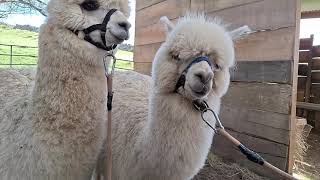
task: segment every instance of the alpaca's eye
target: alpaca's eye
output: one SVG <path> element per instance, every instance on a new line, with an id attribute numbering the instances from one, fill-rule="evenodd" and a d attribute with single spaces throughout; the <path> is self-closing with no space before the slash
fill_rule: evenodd
<path id="1" fill-rule="evenodd" d="M 98 10 L 97 9 L 99 8 L 99 4 L 98 1 L 94 0 L 87 0 L 85 1 L 81 4 L 81 6 L 82 8 L 88 11 Z"/>
<path id="2" fill-rule="evenodd" d="M 214 63 L 214 70 L 217 70 L 218 71 L 222 69 L 221 66 L 217 65 L 219 64 Z"/>
<path id="3" fill-rule="evenodd" d="M 172 55 L 172 59 L 176 60 L 177 61 L 181 60 L 179 59 L 179 55 Z"/>

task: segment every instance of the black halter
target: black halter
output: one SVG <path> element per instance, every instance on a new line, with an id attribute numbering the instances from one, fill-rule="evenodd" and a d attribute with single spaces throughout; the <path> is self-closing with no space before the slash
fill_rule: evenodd
<path id="1" fill-rule="evenodd" d="M 179 92 L 178 91 L 179 88 L 184 86 L 185 84 L 186 79 L 186 75 L 191 66 L 195 64 L 200 62 L 205 61 L 209 64 L 210 67 L 212 67 L 212 64 L 208 56 L 198 56 L 200 57 L 196 57 L 182 72 L 176 84 L 175 88 L 175 92 Z"/>
<path id="2" fill-rule="evenodd" d="M 115 49 L 117 46 L 117 44 L 112 44 L 114 45 L 108 46 L 106 44 L 105 37 L 106 29 L 107 25 L 110 20 L 111 16 L 118 10 L 116 9 L 111 9 L 106 15 L 102 23 L 100 24 L 95 24 L 87 28 L 82 30 L 84 33 L 85 34 L 84 39 L 85 40 L 90 43 L 97 47 L 98 48 L 103 49 L 107 51 L 109 51 Z M 102 41 L 102 43 L 93 41 L 90 35 L 91 31 L 92 32 L 96 30 L 100 30 L 100 34 Z M 75 32 L 77 35 L 79 31 L 75 31 Z"/>

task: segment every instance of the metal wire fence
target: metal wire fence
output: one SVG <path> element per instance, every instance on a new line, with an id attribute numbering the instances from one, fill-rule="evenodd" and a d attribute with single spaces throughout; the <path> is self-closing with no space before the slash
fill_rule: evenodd
<path id="1" fill-rule="evenodd" d="M 7 44 L 1 44 L 0 42 L 0 68 L 17 67 L 26 67 L 35 66 L 37 65 L 38 57 L 37 55 L 38 51 L 38 47 L 26 46 Z M 117 59 L 116 69 L 123 70 L 133 70 L 133 61 L 129 59 Z"/>

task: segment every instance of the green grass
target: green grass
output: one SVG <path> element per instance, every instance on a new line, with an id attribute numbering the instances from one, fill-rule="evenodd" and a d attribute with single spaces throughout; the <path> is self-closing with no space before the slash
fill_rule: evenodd
<path id="1" fill-rule="evenodd" d="M 2 64 L 9 64 L 11 60 L 12 64 L 36 64 L 37 62 L 38 48 L 34 48 L 18 47 L 19 46 L 27 46 L 38 47 L 38 33 L 33 32 L 24 30 L 13 29 L 9 27 L 4 25 L 0 25 L 0 44 L 17 45 L 12 47 L 12 55 L 25 55 L 36 56 L 34 57 L 18 56 L 14 56 L 10 60 L 10 56 L 0 55 L 0 68 L 7 68 L 11 66 L 7 65 Z M 118 50 L 115 56 L 119 59 L 117 62 L 116 67 L 122 69 L 133 69 L 133 62 L 121 61 L 121 59 L 128 60 L 133 60 L 133 53 L 126 51 Z M 9 46 L 0 45 L 0 54 L 10 54 L 11 50 Z M 15 65 L 12 67 L 19 68 L 30 67 L 30 65 Z"/>

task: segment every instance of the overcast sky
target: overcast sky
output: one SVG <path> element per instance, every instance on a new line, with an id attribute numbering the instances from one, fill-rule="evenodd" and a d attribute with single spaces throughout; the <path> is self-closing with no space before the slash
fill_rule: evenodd
<path id="1" fill-rule="evenodd" d="M 11 15 L 7 18 L 3 20 L 2 21 L 8 24 L 14 25 L 18 24 L 23 25 L 29 25 L 38 27 L 45 21 L 45 17 L 41 15 L 33 15 L 17 14 L 13 14 L 15 15 Z M 129 20 L 132 25 L 132 26 L 130 29 L 130 39 L 127 41 L 124 42 L 133 45 L 134 41 L 134 33 L 135 25 L 134 27 L 135 19 L 135 0 L 129 0 L 131 9 L 131 13 L 129 19 Z"/>

